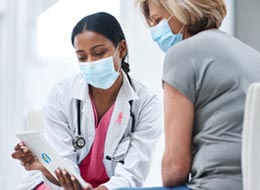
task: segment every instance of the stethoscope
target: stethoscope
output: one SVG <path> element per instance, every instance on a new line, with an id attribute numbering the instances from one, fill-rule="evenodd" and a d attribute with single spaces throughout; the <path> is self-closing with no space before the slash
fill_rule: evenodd
<path id="1" fill-rule="evenodd" d="M 77 150 L 78 150 L 82 149 L 85 145 L 86 144 L 86 140 L 84 138 L 81 134 L 81 123 L 80 110 L 81 100 L 77 100 L 77 133 L 76 137 L 73 138 L 72 143 L 73 147 Z M 132 119 L 131 132 L 134 132 L 135 120 L 135 116 L 133 112 L 132 111 L 132 106 L 133 100 L 131 100 L 130 102 L 129 100 L 130 108 L 130 115 Z M 113 160 L 112 158 L 107 156 L 108 161 L 109 160 Z"/>
<path id="2" fill-rule="evenodd" d="M 85 146 L 86 142 L 86 141 L 82 135 L 81 134 L 81 118 L 80 114 L 81 110 L 80 111 L 81 104 L 81 100 L 77 100 L 77 134 L 73 139 L 72 142 L 72 144 L 75 150 L 79 150 L 83 148 Z M 135 122 L 135 116 L 133 112 L 132 113 L 132 108 L 133 100 L 131 100 L 129 101 L 130 107 L 130 115 L 132 120 L 131 127 L 131 132 L 134 132 Z M 108 160 L 114 161 L 117 162 L 124 164 L 124 161 L 122 160 L 118 160 L 112 157 L 107 155 L 106 158 Z M 132 87 L 132 82 L 129 76 L 127 75 L 128 78 L 130 82 L 130 83 Z"/>

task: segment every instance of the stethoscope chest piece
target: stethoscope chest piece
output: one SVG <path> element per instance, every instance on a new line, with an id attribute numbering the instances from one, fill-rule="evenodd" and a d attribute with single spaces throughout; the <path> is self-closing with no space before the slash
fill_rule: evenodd
<path id="1" fill-rule="evenodd" d="M 73 147 L 77 150 L 81 149 L 85 146 L 86 142 L 84 138 L 81 136 L 76 136 L 73 140 L 72 145 L 73 143 Z"/>
<path id="2" fill-rule="evenodd" d="M 77 136 L 73 138 L 72 143 L 72 144 L 75 149 L 75 150 L 79 150 L 83 148 L 85 146 L 86 142 L 86 141 L 81 135 L 81 119 L 80 115 L 81 109 L 80 111 L 81 100 L 78 99 L 76 103 L 77 115 Z M 130 115 L 132 119 L 132 125 L 131 132 L 134 132 L 135 122 L 135 116 L 133 112 L 132 113 L 132 108 L 133 100 L 131 100 L 129 101 L 130 107 Z M 121 162 L 123 165 L 122 161 L 119 161 L 109 156 L 110 157 L 107 157 L 108 160 Z M 127 76 L 129 80 L 131 85 L 132 85 L 132 83 L 130 78 L 127 74 Z"/>

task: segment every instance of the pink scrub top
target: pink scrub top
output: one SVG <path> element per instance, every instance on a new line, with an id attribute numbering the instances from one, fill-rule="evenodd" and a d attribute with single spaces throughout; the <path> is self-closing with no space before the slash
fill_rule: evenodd
<path id="1" fill-rule="evenodd" d="M 87 182 L 91 184 L 94 188 L 108 181 L 109 179 L 106 172 L 103 162 L 104 152 L 104 148 L 107 131 L 110 121 L 114 108 L 114 103 L 104 115 L 98 123 L 98 118 L 96 109 L 92 97 L 91 99 L 92 107 L 94 112 L 95 122 L 95 129 L 96 127 L 94 141 L 90 150 L 88 154 L 81 162 L 79 166 L 81 177 Z M 41 184 L 34 189 L 38 190 L 51 190 L 43 183 Z"/>
<path id="2" fill-rule="evenodd" d="M 39 184 L 35 189 L 36 190 L 52 190 L 50 188 L 43 183 Z"/>
<path id="3" fill-rule="evenodd" d="M 103 163 L 104 153 L 104 149 L 107 131 L 114 108 L 114 103 L 98 122 L 98 118 L 96 109 L 93 101 L 91 97 L 91 99 L 92 105 L 94 113 L 96 130 L 95 131 L 95 136 L 94 141 L 90 150 L 88 154 L 81 162 L 79 166 L 81 177 L 87 182 L 91 184 L 94 188 L 108 181 L 109 179 L 105 167 Z"/>

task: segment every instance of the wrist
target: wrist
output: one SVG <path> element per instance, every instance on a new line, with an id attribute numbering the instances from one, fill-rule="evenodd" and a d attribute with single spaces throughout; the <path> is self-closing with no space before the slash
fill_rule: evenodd
<path id="1" fill-rule="evenodd" d="M 48 170 L 43 166 L 42 165 L 39 169 L 43 174 L 46 173 L 48 173 Z"/>

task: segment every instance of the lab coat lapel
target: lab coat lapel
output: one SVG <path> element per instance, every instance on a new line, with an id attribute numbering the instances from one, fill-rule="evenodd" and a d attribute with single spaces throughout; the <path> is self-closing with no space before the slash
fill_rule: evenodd
<path id="1" fill-rule="evenodd" d="M 124 97 L 118 98 L 115 105 L 114 111 L 112 115 L 109 127 L 107 133 L 105 147 L 105 155 L 113 156 L 111 155 L 113 155 L 116 148 L 127 127 L 127 124 L 129 120 L 130 115 L 129 112 L 130 107 Z"/>
<path id="2" fill-rule="evenodd" d="M 87 150 L 89 151 L 93 143 L 95 135 L 95 123 L 94 114 L 92 106 L 90 99 L 85 100 L 87 101 L 83 101 L 82 115 L 82 119 L 81 120 L 82 126 L 81 131 L 82 129 L 82 134 L 86 140 Z"/>
<path id="3" fill-rule="evenodd" d="M 89 95 L 89 90 L 88 85 L 81 75 L 80 75 L 75 79 L 75 84 L 72 89 L 72 95 L 75 100 L 80 100 L 81 102 L 81 109 L 80 107 L 81 113 L 80 112 L 81 118 L 81 131 L 82 135 L 86 141 L 86 148 L 82 149 L 81 151 L 85 152 L 84 153 L 80 155 L 84 156 L 87 155 L 93 143 L 95 134 L 95 123 L 94 114 L 91 102 Z M 81 160 L 85 157 L 83 157 L 79 159 Z"/>
<path id="4" fill-rule="evenodd" d="M 130 117 L 130 106 L 129 101 L 131 100 L 138 99 L 137 95 L 132 88 L 128 80 L 126 75 L 123 72 L 123 83 L 116 100 L 115 106 L 111 119 L 109 127 L 107 133 L 105 144 L 104 157 L 108 156 L 112 157 L 122 137 L 128 126 L 128 124 Z M 107 162 L 107 159 L 103 161 Z"/>

